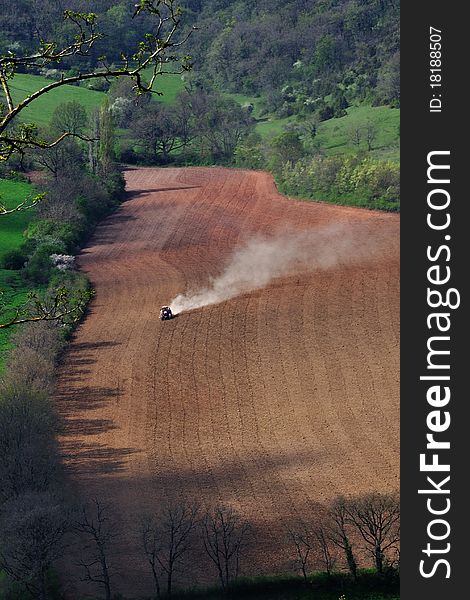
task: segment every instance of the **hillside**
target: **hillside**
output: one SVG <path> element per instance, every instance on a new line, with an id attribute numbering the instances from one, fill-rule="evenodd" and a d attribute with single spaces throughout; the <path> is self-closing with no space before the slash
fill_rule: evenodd
<path id="1" fill-rule="evenodd" d="M 75 101 L 81 104 L 88 112 L 101 105 L 105 97 L 104 93 L 91 90 L 84 87 L 72 86 L 65 86 L 54 90 L 39 98 L 21 113 L 21 119 L 25 122 L 30 122 L 45 127 L 49 124 L 55 109 L 62 103 Z M 11 87 L 13 97 L 16 102 L 23 100 L 26 96 L 50 84 L 53 80 L 35 75 L 18 73 L 12 81 Z"/>

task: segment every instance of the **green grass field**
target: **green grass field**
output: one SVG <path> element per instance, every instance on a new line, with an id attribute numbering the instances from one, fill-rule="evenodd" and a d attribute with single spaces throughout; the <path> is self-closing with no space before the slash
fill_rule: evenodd
<path id="1" fill-rule="evenodd" d="M 83 105 L 88 112 L 93 108 L 101 105 L 106 95 L 103 93 L 90 90 L 84 87 L 72 86 L 67 85 L 54 90 L 37 99 L 21 113 L 21 121 L 34 123 L 40 126 L 47 126 L 51 118 L 54 111 L 58 105 L 64 102 L 76 101 Z M 14 101 L 19 102 L 28 95 L 51 83 L 52 80 L 33 75 L 17 74 L 11 81 L 11 89 Z"/>
<path id="2" fill-rule="evenodd" d="M 364 128 L 369 121 L 377 128 L 377 136 L 372 145 L 372 154 L 377 158 L 385 158 L 399 161 L 399 136 L 400 110 L 383 106 L 379 107 L 360 106 L 347 108 L 347 116 L 330 119 L 319 124 L 315 141 L 328 155 L 356 153 L 358 149 L 367 149 L 367 144 L 364 138 L 358 148 L 351 143 L 351 132 L 355 127 Z"/>
<path id="3" fill-rule="evenodd" d="M 399 133 L 400 109 L 385 107 L 357 106 L 348 108 L 346 116 L 325 121 L 319 124 L 315 144 L 329 155 L 355 153 L 359 149 L 367 149 L 367 144 L 364 135 L 359 147 L 354 145 L 351 140 L 351 131 L 358 127 L 363 128 L 370 121 L 377 129 L 377 136 L 373 143 L 372 156 L 399 161 Z M 105 93 L 89 90 L 83 87 L 64 86 L 40 98 L 24 111 L 22 120 L 34 122 L 42 126 L 47 125 L 56 107 L 62 102 L 74 100 L 79 102 L 88 110 L 100 105 L 105 97 Z M 257 119 L 256 130 L 264 140 L 282 133 L 289 123 L 295 122 L 295 117 L 279 118 L 270 115 L 260 118 L 260 98 L 239 94 L 224 94 L 242 105 L 252 102 L 254 106 L 253 117 Z M 173 104 L 178 94 L 184 89 L 184 82 L 179 74 L 158 76 L 154 87 L 163 94 L 159 96 L 155 95 L 154 99 L 165 104 Z M 30 93 L 52 81 L 39 76 L 19 74 L 10 82 L 15 101 L 20 100 Z"/>
<path id="4" fill-rule="evenodd" d="M 170 105 L 174 103 L 178 94 L 184 90 L 185 82 L 181 79 L 181 75 L 170 74 L 166 75 L 162 75 L 158 77 L 154 86 L 155 90 L 162 93 L 162 95 L 154 95 L 155 100 Z"/>
<path id="5" fill-rule="evenodd" d="M 33 216 L 33 208 L 0 217 L 0 258 L 5 252 L 19 247 L 23 240 L 23 232 Z M 0 289 L 3 293 L 2 300 L 5 306 L 11 309 L 25 301 L 28 289 L 17 272 L 8 270 L 0 269 Z M 2 201 L 8 208 L 12 208 L 29 196 L 34 195 L 34 188 L 31 184 L 0 179 L 0 196 Z M 9 341 L 12 331 L 11 329 L 5 330 L 0 330 L 0 374 L 3 369 L 6 353 L 11 347 Z M 4 310 L 0 308 L 0 314 L 5 314 Z"/>
<path id="6" fill-rule="evenodd" d="M 315 144 L 328 155 L 356 153 L 358 149 L 367 150 L 367 145 L 364 135 L 359 146 L 355 146 L 351 140 L 351 132 L 358 127 L 363 129 L 369 121 L 377 128 L 377 136 L 372 145 L 372 157 L 399 161 L 399 134 L 400 110 L 384 106 L 378 107 L 362 106 L 348 108 L 346 116 L 321 122 L 318 126 Z M 283 132 L 288 124 L 296 122 L 294 117 L 281 118 L 271 118 L 257 123 L 256 130 L 264 139 L 268 139 Z"/>

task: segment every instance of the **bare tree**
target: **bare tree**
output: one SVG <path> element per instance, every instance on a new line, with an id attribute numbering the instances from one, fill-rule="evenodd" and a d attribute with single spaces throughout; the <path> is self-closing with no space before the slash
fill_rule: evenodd
<path id="1" fill-rule="evenodd" d="M 367 143 L 368 151 L 371 151 L 373 148 L 373 143 L 376 139 L 378 134 L 378 130 L 376 126 L 372 121 L 368 120 L 365 127 L 365 138 Z"/>
<path id="2" fill-rule="evenodd" d="M 84 549 L 85 556 L 78 564 L 84 572 L 83 580 L 101 585 L 104 590 L 106 600 L 111 600 L 111 581 L 112 575 L 110 567 L 110 551 L 117 536 L 116 527 L 110 517 L 112 507 L 107 503 L 95 498 L 91 502 L 90 507 L 83 507 L 81 513 L 74 526 L 75 531 L 83 536 L 88 542 Z"/>
<path id="3" fill-rule="evenodd" d="M 362 129 L 360 126 L 356 126 L 349 130 L 349 136 L 351 141 L 354 146 L 359 147 L 361 143 L 362 139 Z"/>
<path id="4" fill-rule="evenodd" d="M 328 535 L 327 529 L 322 525 L 316 525 L 313 529 L 312 534 L 315 542 L 318 558 L 319 558 L 324 569 L 329 577 L 334 568 L 336 563 L 336 555 L 332 547 L 331 541 Z"/>
<path id="5" fill-rule="evenodd" d="M 171 598 L 175 573 L 186 555 L 191 535 L 197 525 L 198 511 L 197 505 L 180 504 L 168 505 L 159 515 L 147 515 L 142 518 L 140 530 L 140 536 L 143 551 L 151 568 L 155 586 L 157 599 L 161 597 L 161 580 L 164 576 L 166 580 L 166 595 Z"/>
<path id="6" fill-rule="evenodd" d="M 312 534 L 309 526 L 305 522 L 301 521 L 295 527 L 287 526 L 287 534 L 295 555 L 294 564 L 295 571 L 301 571 L 305 583 L 308 584 L 308 577 L 309 565 L 313 552 L 313 543 Z"/>
<path id="7" fill-rule="evenodd" d="M 340 495 L 332 504 L 329 511 L 330 525 L 328 529 L 328 536 L 332 543 L 344 552 L 349 570 L 355 581 L 357 578 L 357 565 L 352 546 L 349 529 L 350 524 L 348 508 L 348 501 Z"/>
<path id="8" fill-rule="evenodd" d="M 400 538 L 399 524 L 400 520 L 400 510 L 398 494 L 381 494 L 375 493 L 351 500 L 346 507 L 348 518 L 358 529 L 365 543 L 366 547 L 373 557 L 376 569 L 379 574 L 383 573 L 387 549 L 396 548 Z"/>
<path id="9" fill-rule="evenodd" d="M 330 575 L 336 563 L 336 556 L 326 528 L 323 524 L 313 523 L 308 523 L 300 518 L 295 524 L 287 527 L 288 540 L 289 540 L 295 557 L 293 562 L 296 570 L 301 572 L 305 582 L 308 583 L 308 572 L 312 570 L 313 565 L 321 565 L 326 573 Z"/>
<path id="10" fill-rule="evenodd" d="M 45 492 L 29 492 L 10 501 L 3 506 L 0 516 L 1 543 L 0 548 L 0 570 L 6 573 L 11 582 L 15 582 L 34 599 L 45 600 L 50 597 L 50 571 L 56 560 L 62 555 L 64 547 L 64 536 L 68 528 L 68 515 L 62 503 L 49 493 Z"/>
<path id="11" fill-rule="evenodd" d="M 245 547 L 249 530 L 249 524 L 243 521 L 233 508 L 220 505 L 206 512 L 202 521 L 202 535 L 205 551 L 216 567 L 223 591 L 227 589 L 233 581 L 237 579 L 240 571 L 240 560 L 242 551 Z"/>
<path id="12" fill-rule="evenodd" d="M 84 164 L 83 154 L 82 150 L 78 145 L 74 139 L 67 139 L 58 145 L 38 151 L 35 157 L 36 162 L 51 173 L 56 181 L 61 174 L 65 174 L 72 169 L 76 169 L 80 165 Z"/>

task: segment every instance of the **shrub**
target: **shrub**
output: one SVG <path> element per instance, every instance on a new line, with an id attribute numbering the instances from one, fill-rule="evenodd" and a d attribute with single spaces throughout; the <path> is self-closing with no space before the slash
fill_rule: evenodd
<path id="1" fill-rule="evenodd" d="M 27 255 L 20 249 L 13 249 L 8 251 L 1 257 L 0 262 L 0 268 L 10 270 L 17 270 L 22 269 L 27 259 Z"/>
<path id="2" fill-rule="evenodd" d="M 1 499 L 4 501 L 13 496 L 30 491 L 45 492 L 56 479 L 59 471 L 58 455 L 54 436 L 57 429 L 57 419 L 51 404 L 43 393 L 28 387 L 26 382 L 23 387 L 4 387 L 0 392 L 0 461 Z"/>
<path id="3" fill-rule="evenodd" d="M 76 249 L 79 241 L 80 235 L 79 226 L 50 219 L 43 219 L 33 222 L 29 225 L 25 233 L 27 238 L 36 240 L 40 245 L 45 243 L 62 246 L 65 252 Z"/>
<path id="4" fill-rule="evenodd" d="M 97 91 L 106 92 L 110 89 L 111 84 L 103 78 L 104 79 L 97 79 L 88 83 L 87 88 L 93 91 Z"/>
<path id="5" fill-rule="evenodd" d="M 57 245 L 45 244 L 37 248 L 30 258 L 25 268 L 24 272 L 26 279 L 36 284 L 44 284 L 48 282 L 50 277 L 53 266 L 50 256 L 55 253 L 59 253 L 63 252 L 63 248 L 58 248 Z"/>
<path id="6" fill-rule="evenodd" d="M 358 154 L 354 156 L 317 157 L 301 160 L 294 164 L 288 162 L 284 163 L 279 179 L 280 189 L 286 193 L 311 198 L 320 199 L 385 210 L 398 210 L 400 197 L 399 183 L 400 179 L 399 165 L 390 161 L 380 160 L 375 160 L 370 157 Z"/>

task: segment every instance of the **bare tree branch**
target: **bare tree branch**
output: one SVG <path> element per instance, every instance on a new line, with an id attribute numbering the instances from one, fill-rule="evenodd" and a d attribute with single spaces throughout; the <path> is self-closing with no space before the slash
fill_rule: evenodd
<path id="1" fill-rule="evenodd" d="M 171 62 L 181 62 L 180 74 L 190 68 L 189 57 L 181 57 L 168 53 L 185 43 L 192 31 L 179 40 L 174 39 L 181 23 L 182 10 L 176 6 L 175 0 L 140 0 L 135 6 L 134 17 L 147 13 L 154 22 L 153 32 L 146 34 L 145 39 L 140 41 L 135 52 L 131 57 L 121 53 L 121 64 L 112 68 L 107 64 L 106 57 L 101 57 L 99 62 L 101 66 L 90 71 L 67 77 L 63 75 L 57 80 L 28 95 L 16 105 L 11 93 L 10 82 L 14 77 L 19 67 L 23 69 L 58 64 L 67 56 L 87 56 L 96 41 L 104 36 L 96 30 L 97 16 L 93 13 L 81 13 L 73 11 L 65 11 L 64 18 L 73 24 L 76 29 L 75 40 L 60 49 L 56 42 L 41 41 L 37 52 L 28 56 L 18 56 L 11 52 L 0 56 L 0 80 L 6 101 L 6 109 L 0 116 L 0 161 L 7 161 L 15 154 L 23 155 L 27 148 L 38 148 L 49 149 L 60 143 L 63 139 L 71 135 L 90 141 L 89 139 L 70 132 L 65 132 L 52 141 L 40 140 L 37 135 L 37 128 L 31 124 L 21 124 L 16 131 L 12 130 L 13 121 L 28 107 L 39 98 L 57 88 L 93 79 L 107 79 L 126 77 L 134 81 L 134 90 L 137 94 L 150 93 L 160 93 L 152 88 L 158 76 L 170 71 L 164 69 Z M 0 209 L 0 216 L 26 208 L 25 203 L 20 203 L 16 208 L 9 211 Z M 144 70 L 152 69 L 148 84 L 144 79 Z"/>
<path id="2" fill-rule="evenodd" d="M 0 329 L 5 329 L 23 323 L 41 321 L 59 321 L 63 323 L 73 323 L 80 319 L 87 304 L 94 294 L 92 290 L 80 291 L 72 294 L 67 288 L 58 288 L 51 294 L 43 298 L 36 292 L 31 292 L 26 302 L 15 309 L 13 316 L 9 317 L 6 322 L 0 323 Z"/>

